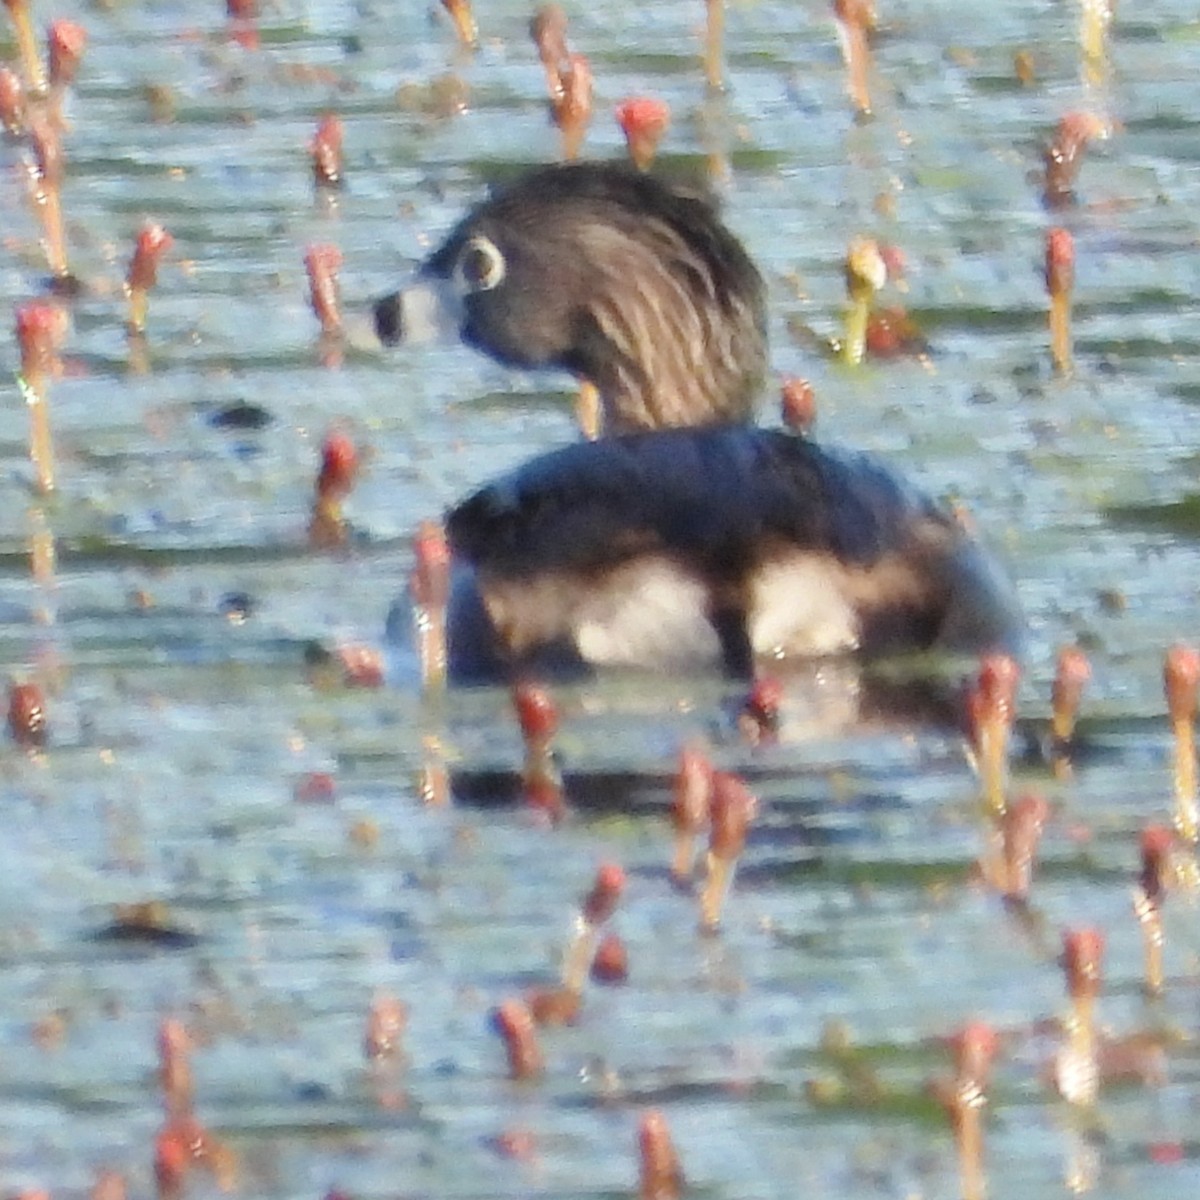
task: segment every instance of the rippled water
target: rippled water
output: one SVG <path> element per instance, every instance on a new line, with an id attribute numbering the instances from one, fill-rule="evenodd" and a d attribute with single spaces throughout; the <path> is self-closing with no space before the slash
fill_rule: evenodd
<path id="1" fill-rule="evenodd" d="M 1087 702 L 1099 751 L 1064 784 L 1027 768 L 1054 804 L 1030 926 L 971 881 L 984 834 L 971 777 L 953 738 L 886 730 L 718 754 L 752 776 L 765 804 L 719 940 L 698 936 L 691 902 L 667 887 L 666 780 L 680 739 L 715 726 L 724 690 L 717 682 L 614 679 L 564 694 L 563 753 L 579 815 L 552 832 L 505 805 L 495 776 L 520 762 L 506 696 L 484 692 L 424 707 L 403 674 L 380 692 L 315 688 L 303 665 L 307 645 L 375 639 L 409 565 L 409 533 L 480 479 L 573 436 L 568 380 L 517 378 L 458 349 L 388 355 L 357 339 L 339 370 L 323 368 L 301 260 L 309 242 L 337 242 L 348 309 L 393 286 L 494 176 L 558 155 L 522 3 L 480 3 L 481 50 L 462 57 L 442 19 L 421 4 L 276 3 L 263 16 L 257 53 L 230 44 L 218 6 L 131 2 L 69 10 L 91 39 L 72 106 L 65 199 L 73 270 L 86 282 L 51 403 L 60 456 L 60 493 L 43 505 L 30 494 L 24 411 L 12 386 L 0 411 L 0 666 L 51 682 L 51 749 L 40 759 L 0 747 L 0 796 L 8 826 L 0 853 L 0 1178 L 78 1193 L 105 1162 L 150 1192 L 156 1021 L 181 1014 L 205 1035 L 196 1062 L 198 1114 L 235 1148 L 243 1195 L 595 1195 L 628 1192 L 636 1176 L 633 1130 L 642 1105 L 665 1108 L 695 1189 L 725 1197 L 957 1195 L 952 1141 L 923 1081 L 949 1066 L 939 1039 L 978 1014 L 1004 1032 L 987 1143 L 995 1196 L 1054 1196 L 1084 1139 L 1047 1082 L 1048 1020 L 1064 1011 L 1057 929 L 1097 922 L 1110 936 L 1102 1021 L 1120 1033 L 1150 1030 L 1167 1048 L 1167 1083 L 1105 1090 L 1090 1141 L 1103 1195 L 1180 1196 L 1196 1184 L 1195 919 L 1186 896 L 1168 901 L 1168 999 L 1147 1007 L 1129 892 L 1140 826 L 1166 814 L 1170 791 L 1160 680 L 1162 647 L 1196 634 L 1195 458 L 1200 390 L 1200 126 L 1194 114 L 1197 13 L 1179 0 L 1118 14 L 1106 79 L 1082 82 L 1074 5 L 885 3 L 874 79 L 876 120 L 852 120 L 833 26 L 824 4 L 737 3 L 728 11 L 728 95 L 706 99 L 697 62 L 700 0 L 571 6 L 571 43 L 593 60 L 598 108 L 588 152 L 623 153 L 609 108 L 628 93 L 654 91 L 672 103 L 666 169 L 703 170 L 708 156 L 727 157 L 726 215 L 769 274 L 775 367 L 814 380 L 822 435 L 887 454 L 931 490 L 959 496 L 1011 561 L 1034 627 L 1024 711 L 1044 714 L 1055 648 L 1082 639 L 1096 671 Z M 632 878 L 618 921 L 633 964 L 628 988 L 589 992 L 580 1025 L 545 1036 L 549 1070 L 539 1085 L 511 1085 L 486 1012 L 531 979 L 549 976 L 597 861 L 621 860 Z M 841 319 L 844 246 L 861 231 L 900 244 L 908 259 L 906 304 L 931 338 L 931 357 L 850 372 L 814 354 L 806 329 L 834 335 Z M 370 467 L 349 503 L 359 542 L 343 557 L 311 553 L 305 537 L 318 444 L 335 421 L 371 448 Z M 0 145 L 0 297 L 10 308 L 45 285 L 19 142 Z M 1032 179 L 1043 135 L 1075 106 L 1112 118 L 1117 135 L 1088 152 L 1074 208 L 1048 215 Z M 1052 376 L 1044 327 L 1041 238 L 1052 220 L 1073 230 L 1078 257 L 1075 377 Z M 144 217 L 162 220 L 177 241 L 151 301 L 148 371 L 132 372 L 120 288 L 134 234 Z M 405 1070 L 382 1085 L 362 1065 L 362 1024 L 375 989 L 393 990 L 411 1009 Z M 847 1068 L 820 1048 L 827 1022 L 847 1023 L 883 1093 L 820 1106 L 809 1089 Z M 106 939 L 114 903 L 162 899 L 194 944 L 164 949 Z M 333 201 L 314 199 L 306 145 L 319 114 L 334 108 L 346 123 L 348 185 Z M 460 775 L 458 805 L 424 808 L 416 782 L 424 732 L 440 735 Z M 49 590 L 29 580 L 28 537 L 43 522 L 56 535 L 60 568 Z M 487 1140 L 515 1127 L 536 1135 L 533 1161 L 497 1159 Z M 309 770 L 334 774 L 333 804 L 296 804 L 293 785 Z M 212 415 L 243 401 L 271 416 L 259 430 L 222 429 Z M 66 1020 L 61 1045 L 39 1049 L 31 1029 L 55 1012 Z M 1032 52 L 1036 82 L 1016 83 L 1013 53 Z M 462 89 L 467 111 L 447 116 L 437 97 Z M 17 365 L 7 321 L 0 356 Z"/>

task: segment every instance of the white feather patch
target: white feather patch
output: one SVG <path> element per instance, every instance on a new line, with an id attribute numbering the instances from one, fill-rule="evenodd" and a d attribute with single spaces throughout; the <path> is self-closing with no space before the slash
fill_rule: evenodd
<path id="1" fill-rule="evenodd" d="M 845 591 L 845 570 L 837 564 L 808 554 L 798 554 L 762 567 L 751 583 L 748 621 L 750 638 L 755 654 L 762 657 L 813 656 L 837 654 L 857 649 L 860 639 L 859 617 Z"/>
<path id="2" fill-rule="evenodd" d="M 622 567 L 607 577 L 602 585 L 581 600 L 574 613 L 573 636 L 582 658 L 594 664 L 644 667 L 715 664 L 721 660 L 720 642 L 707 616 L 708 592 L 706 585 L 676 565 L 658 558 L 645 558 Z"/>

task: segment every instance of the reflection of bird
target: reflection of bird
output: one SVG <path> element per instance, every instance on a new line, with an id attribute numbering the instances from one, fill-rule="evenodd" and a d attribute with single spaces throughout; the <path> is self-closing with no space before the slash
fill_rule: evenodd
<path id="1" fill-rule="evenodd" d="M 447 520 L 456 571 L 449 626 L 451 671 L 460 678 L 536 664 L 720 664 L 738 673 L 751 671 L 754 658 L 939 647 L 968 651 L 1015 646 L 1023 628 L 1014 592 L 991 557 L 949 514 L 908 487 L 877 461 L 747 423 L 767 364 L 762 280 L 742 248 L 706 203 L 621 167 L 586 164 L 539 169 L 471 212 L 422 267 L 414 285 L 377 303 L 376 327 L 384 342 L 415 341 L 440 326 L 453 328 L 471 345 L 510 365 L 563 367 L 599 387 L 610 437 L 544 454 L 465 500 Z"/>

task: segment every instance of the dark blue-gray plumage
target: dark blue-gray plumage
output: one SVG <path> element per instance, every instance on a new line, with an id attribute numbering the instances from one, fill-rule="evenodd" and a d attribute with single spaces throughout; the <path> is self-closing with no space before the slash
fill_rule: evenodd
<path id="1" fill-rule="evenodd" d="M 375 320 L 383 341 L 403 341 L 447 318 L 463 340 L 503 362 L 564 367 L 599 387 L 609 436 L 547 453 L 482 488 L 450 512 L 447 525 L 455 566 L 449 629 L 452 674 L 467 679 L 538 668 L 614 664 L 661 667 L 709 664 L 748 674 L 758 659 L 937 649 L 971 653 L 1018 649 L 1024 628 L 1014 589 L 994 559 L 952 515 L 871 456 L 832 449 L 804 437 L 750 425 L 751 404 L 766 364 L 764 289 L 754 265 L 708 204 L 618 166 L 587 164 L 540 169 L 469 213 L 421 268 L 416 286 L 379 301 Z"/>

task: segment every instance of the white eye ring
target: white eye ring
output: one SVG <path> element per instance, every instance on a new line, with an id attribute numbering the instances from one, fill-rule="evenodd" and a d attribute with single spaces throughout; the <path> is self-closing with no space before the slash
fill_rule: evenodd
<path id="1" fill-rule="evenodd" d="M 482 235 L 475 235 L 468 239 L 455 262 L 453 275 L 455 284 L 463 295 L 492 290 L 502 282 L 506 273 L 506 263 L 503 255 L 493 241 Z"/>

